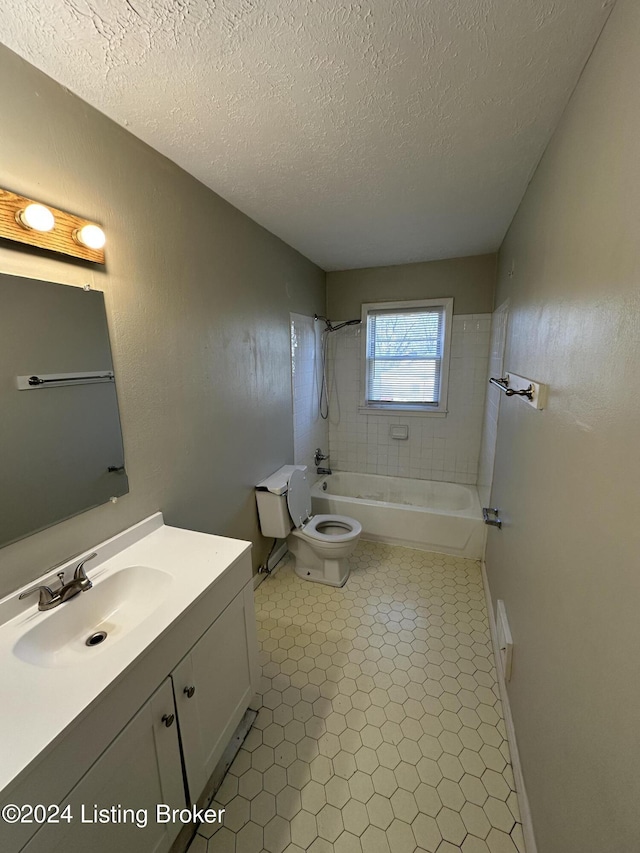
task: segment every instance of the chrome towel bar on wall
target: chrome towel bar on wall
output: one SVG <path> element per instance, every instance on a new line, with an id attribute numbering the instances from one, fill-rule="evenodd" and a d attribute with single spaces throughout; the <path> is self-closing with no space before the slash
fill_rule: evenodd
<path id="1" fill-rule="evenodd" d="M 106 371 L 98 372 L 87 372 L 33 375 L 27 376 L 18 376 L 16 381 L 18 390 L 28 390 L 46 387 L 56 387 L 70 385 L 95 384 L 95 383 L 114 382 L 115 380 L 113 371 Z"/>
<path id="2" fill-rule="evenodd" d="M 505 396 L 515 396 L 513 395 L 525 396 L 531 401 L 533 397 L 533 389 L 531 384 L 525 389 L 516 390 L 509 387 L 509 382 L 508 378 L 499 378 L 501 379 L 491 378 L 489 383 L 497 387 L 507 395 Z"/>
<path id="3" fill-rule="evenodd" d="M 508 397 L 518 397 L 531 406 L 536 409 L 543 409 L 546 403 L 547 386 L 543 384 L 517 375 L 512 373 L 506 373 L 502 378 L 490 378 L 489 383 L 498 388 Z"/>

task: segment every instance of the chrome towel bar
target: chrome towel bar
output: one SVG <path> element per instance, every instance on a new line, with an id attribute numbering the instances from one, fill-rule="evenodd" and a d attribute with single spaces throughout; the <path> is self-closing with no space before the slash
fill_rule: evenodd
<path id="1" fill-rule="evenodd" d="M 78 385 L 108 382 L 114 382 L 115 380 L 113 370 L 100 371 L 50 374 L 17 376 L 17 386 L 19 390 L 28 390 L 46 387 L 56 387 L 70 385 Z"/>
<path id="2" fill-rule="evenodd" d="M 509 387 L 509 381 L 507 377 L 503 377 L 498 379 L 492 377 L 489 381 L 493 385 L 497 387 L 509 397 L 512 396 L 521 396 L 526 397 L 530 402 L 533 398 L 533 386 L 530 384 L 527 389 L 516 390 Z"/>

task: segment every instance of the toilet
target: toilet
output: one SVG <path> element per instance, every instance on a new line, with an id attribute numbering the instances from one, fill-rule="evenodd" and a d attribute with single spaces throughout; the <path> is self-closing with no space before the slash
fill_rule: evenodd
<path id="1" fill-rule="evenodd" d="M 344 586 L 350 572 L 348 558 L 356 548 L 362 529 L 359 522 L 346 516 L 322 514 L 311 516 L 311 496 L 306 466 L 286 465 L 256 486 L 256 496 L 261 530 L 264 536 L 278 538 L 287 538 L 287 545 L 295 560 L 294 569 L 297 575 L 303 579 L 338 587 Z"/>

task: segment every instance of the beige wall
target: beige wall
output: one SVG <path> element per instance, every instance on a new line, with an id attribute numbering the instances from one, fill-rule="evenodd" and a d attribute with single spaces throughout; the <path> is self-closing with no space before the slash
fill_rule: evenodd
<path id="1" fill-rule="evenodd" d="M 496 271 L 496 254 L 485 255 L 394 266 L 359 269 L 327 273 L 327 315 L 334 320 L 352 319 L 360 316 L 362 303 L 367 302 L 454 297 L 454 313 L 459 314 L 483 313 L 492 311 Z"/>
<path id="2" fill-rule="evenodd" d="M 254 565 L 263 557 L 266 543 L 259 535 L 252 484 L 293 458 L 288 312 L 322 313 L 325 305 L 325 277 L 322 271 L 171 163 L 7 50 L 0 47 L 0 113 L 4 127 L 0 137 L 0 185 L 103 223 L 108 237 L 106 271 L 1 244 L 0 271 L 79 285 L 88 281 L 105 294 L 117 380 L 130 493 L 116 504 L 95 509 L 0 551 L 0 596 L 45 571 L 49 566 L 88 547 L 161 508 L 169 524 L 254 539 Z"/>
<path id="3" fill-rule="evenodd" d="M 516 399 L 502 400 L 492 505 L 502 508 L 503 531 L 490 531 L 487 561 L 492 597 L 505 599 L 515 641 L 513 678 L 508 687 L 540 853 L 632 853 L 640 849 L 638 748 L 640 711 L 640 406 L 637 385 L 640 372 L 640 5 L 632 0 L 619 0 L 556 133 L 531 184 L 500 253 L 498 304 L 509 296 L 511 312 L 505 368 L 550 384 L 549 408 L 538 413 Z"/>

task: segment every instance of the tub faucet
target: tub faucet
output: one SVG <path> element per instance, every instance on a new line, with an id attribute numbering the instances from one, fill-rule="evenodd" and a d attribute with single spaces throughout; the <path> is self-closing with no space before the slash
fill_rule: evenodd
<path id="1" fill-rule="evenodd" d="M 317 474 L 320 475 L 331 475 L 333 471 L 329 468 L 321 467 L 317 467 Z"/>
<path id="2" fill-rule="evenodd" d="M 75 569 L 73 579 L 65 584 L 64 579 L 64 571 L 59 572 L 60 587 L 53 591 L 49 586 L 43 585 L 35 587 L 20 594 L 20 600 L 35 592 L 39 593 L 38 611 L 47 611 L 56 607 L 74 597 L 81 592 L 89 590 L 93 585 L 87 576 L 83 565 L 89 560 L 97 556 L 96 551 L 78 563 Z"/>
<path id="3" fill-rule="evenodd" d="M 314 463 L 317 467 L 321 461 L 327 460 L 329 457 L 328 453 L 327 455 L 323 454 L 322 450 L 318 447 L 315 452 L 314 459 Z"/>

